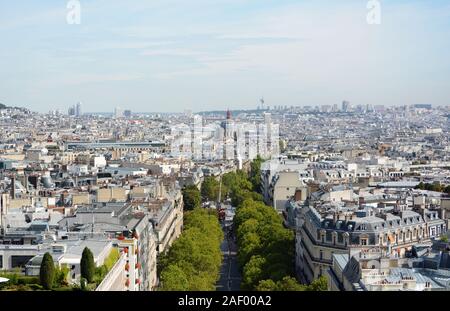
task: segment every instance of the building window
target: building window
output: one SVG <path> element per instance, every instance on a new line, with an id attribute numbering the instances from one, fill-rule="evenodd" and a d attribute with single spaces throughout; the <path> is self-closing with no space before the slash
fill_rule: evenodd
<path id="1" fill-rule="evenodd" d="M 324 259 L 323 258 L 323 252 L 324 251 L 320 250 L 320 260 Z"/>
<path id="2" fill-rule="evenodd" d="M 431 228 L 430 232 L 430 236 L 433 237 L 436 235 L 436 229 L 435 228 Z"/>
<path id="3" fill-rule="evenodd" d="M 368 245 L 368 242 L 366 238 L 362 238 L 364 239 L 360 239 L 361 245 L 366 246 L 364 245 Z"/>

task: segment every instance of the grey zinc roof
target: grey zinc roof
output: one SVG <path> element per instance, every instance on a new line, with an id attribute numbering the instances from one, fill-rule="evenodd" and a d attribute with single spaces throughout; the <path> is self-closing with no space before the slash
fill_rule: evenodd
<path id="1" fill-rule="evenodd" d="M 347 254 L 334 254 L 333 257 L 333 261 L 335 261 L 338 265 L 340 267 L 341 271 L 343 271 L 349 260 L 349 255 Z"/>
<path id="2" fill-rule="evenodd" d="M 349 281 L 349 282 L 354 283 L 358 283 L 360 279 L 360 266 L 358 261 L 355 257 L 351 257 L 348 262 L 343 271 L 343 273 Z"/>

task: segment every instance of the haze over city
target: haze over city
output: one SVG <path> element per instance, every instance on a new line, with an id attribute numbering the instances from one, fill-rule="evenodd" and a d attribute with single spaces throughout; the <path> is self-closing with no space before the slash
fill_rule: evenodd
<path id="1" fill-rule="evenodd" d="M 381 24 L 371 25 L 367 23 L 367 1 L 357 0 L 334 1 L 244 0 L 191 1 L 171 0 L 131 1 L 124 5 L 122 1 L 81 1 L 81 24 L 69 24 L 66 19 L 68 12 L 67 1 L 0 1 L 0 37 L 3 45 L 0 51 L 0 102 L 10 106 L 19 106 L 43 113 L 55 108 L 66 112 L 67 107 L 81 100 L 84 112 L 111 112 L 117 106 L 143 112 L 175 112 L 189 109 L 193 111 L 256 108 L 262 95 L 268 105 L 294 106 L 339 104 L 345 99 L 360 105 L 412 105 L 417 104 L 448 105 L 450 72 L 450 6 L 448 1 L 382 1 Z"/>

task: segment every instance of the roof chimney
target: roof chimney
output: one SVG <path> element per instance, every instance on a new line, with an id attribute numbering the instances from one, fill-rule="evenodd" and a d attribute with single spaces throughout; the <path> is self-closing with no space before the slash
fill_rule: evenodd
<path id="1" fill-rule="evenodd" d="M 296 202 L 301 201 L 302 201 L 302 190 L 300 189 L 296 189 L 294 197 L 294 199 Z"/>
<path id="2" fill-rule="evenodd" d="M 11 190 L 10 194 L 11 198 L 15 199 L 15 176 L 12 176 L 11 179 Z"/>

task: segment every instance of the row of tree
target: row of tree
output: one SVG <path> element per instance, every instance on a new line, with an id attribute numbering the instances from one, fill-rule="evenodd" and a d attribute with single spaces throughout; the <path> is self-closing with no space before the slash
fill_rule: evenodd
<path id="1" fill-rule="evenodd" d="M 222 201 L 230 197 L 234 206 L 236 206 L 248 198 L 252 198 L 256 200 L 263 199 L 259 194 L 261 190 L 261 169 L 260 169 L 263 159 L 258 156 L 251 164 L 251 169 L 249 177 L 244 171 L 239 171 L 225 174 L 222 178 L 222 186 L 220 183 L 215 177 L 209 176 L 204 179 L 201 187 L 201 191 L 194 185 L 190 185 L 183 188 L 183 197 L 185 208 L 185 210 L 192 210 L 201 206 L 201 201 L 211 201 L 215 202 L 219 200 L 219 194 L 221 191 L 221 201 Z"/>
<path id="2" fill-rule="evenodd" d="M 251 199 L 246 199 L 238 208 L 235 217 L 234 223 L 236 228 L 236 232 L 238 247 L 238 260 L 241 267 L 243 277 L 241 286 L 245 290 L 256 290 L 265 288 L 271 284 L 274 291 L 276 286 L 282 288 L 285 283 L 299 285 L 292 276 L 294 273 L 294 260 L 295 252 L 293 231 L 285 228 L 282 223 L 282 219 L 274 209 L 266 205 L 262 202 Z M 290 286 L 290 290 L 294 290 L 296 286 Z"/>
<path id="3" fill-rule="evenodd" d="M 242 270 L 242 280 L 241 287 L 245 290 L 297 291 L 310 290 L 326 290 L 327 286 L 325 278 L 321 278 L 310 285 L 301 285 L 296 281 L 294 268 L 295 248 L 294 234 L 293 230 L 284 227 L 282 218 L 275 209 L 263 203 L 261 195 L 255 191 L 260 191 L 260 168 L 262 161 L 259 157 L 251 165 L 251 170 L 249 175 L 242 171 L 226 174 L 223 178 L 224 182 L 230 189 L 230 197 L 237 208 L 234 220 L 238 247 L 238 260 Z"/>
<path id="4" fill-rule="evenodd" d="M 421 182 L 414 188 L 417 189 L 426 190 L 431 191 L 442 192 L 447 194 L 450 195 L 450 185 L 446 186 L 438 183 L 425 183 Z"/>
<path id="5" fill-rule="evenodd" d="M 189 211 L 201 207 L 201 201 L 217 201 L 219 197 L 220 187 L 219 181 L 213 177 L 206 177 L 203 182 L 201 187 L 201 191 L 194 185 L 189 185 L 184 187 L 182 191 L 183 195 L 184 206 L 184 210 Z M 228 192 L 227 188 L 223 185 L 222 193 L 226 194 Z"/>
<path id="6" fill-rule="evenodd" d="M 223 233 L 216 212 L 200 208 L 196 208 L 185 213 L 184 225 L 185 229 L 182 234 L 173 244 L 169 251 L 160 258 L 159 262 L 159 266 L 161 285 L 161 290 L 168 291 L 206 291 L 215 290 L 215 285 L 218 279 L 222 260 L 222 256 L 220 245 L 223 239 Z"/>
<path id="7" fill-rule="evenodd" d="M 185 186 L 182 190 L 184 209 L 186 211 L 190 211 L 201 207 L 201 197 L 199 189 L 194 185 L 188 185 L 190 186 Z"/>
<path id="8" fill-rule="evenodd" d="M 226 190 L 225 195 L 231 199 L 231 205 L 238 207 L 246 200 L 251 199 L 257 201 L 262 201 L 263 198 L 262 195 L 257 192 L 253 183 L 251 182 L 247 173 L 239 169 L 238 171 L 225 174 L 222 178 L 223 185 L 224 185 Z"/>

